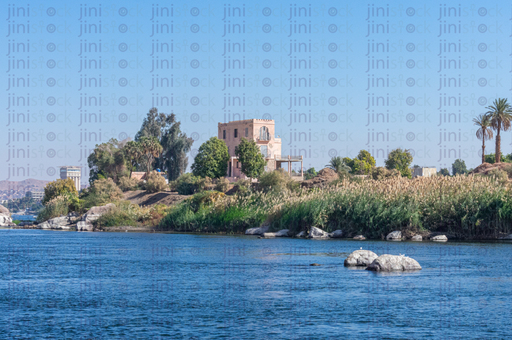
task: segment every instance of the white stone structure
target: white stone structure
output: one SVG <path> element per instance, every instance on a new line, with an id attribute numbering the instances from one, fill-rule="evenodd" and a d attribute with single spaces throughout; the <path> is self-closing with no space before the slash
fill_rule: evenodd
<path id="1" fill-rule="evenodd" d="M 437 173 L 437 169 L 434 167 L 416 167 L 418 168 L 413 168 L 412 178 L 419 177 L 428 177 L 435 176 Z"/>
<path id="2" fill-rule="evenodd" d="M 79 191 L 81 190 L 81 167 L 75 166 L 61 166 L 60 169 L 60 178 L 63 179 L 67 179 L 69 178 L 73 180 L 75 185 L 76 190 Z"/>

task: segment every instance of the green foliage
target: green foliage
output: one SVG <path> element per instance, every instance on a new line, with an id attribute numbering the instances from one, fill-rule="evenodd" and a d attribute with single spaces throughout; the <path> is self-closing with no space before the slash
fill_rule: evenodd
<path id="1" fill-rule="evenodd" d="M 156 158 L 158 158 L 163 149 L 156 137 L 150 136 L 152 137 L 141 137 L 138 143 L 140 144 L 141 155 L 140 160 L 143 165 L 146 169 L 146 174 L 149 175 L 153 164 Z"/>
<path id="2" fill-rule="evenodd" d="M 308 180 L 315 177 L 317 174 L 317 172 L 313 166 L 312 168 L 310 168 L 305 171 L 304 172 L 304 179 L 307 180 Z"/>
<path id="3" fill-rule="evenodd" d="M 396 169 L 388 170 L 387 168 L 383 167 L 376 167 L 372 169 L 370 173 L 371 178 L 375 180 L 383 180 L 388 178 L 401 176 L 400 172 Z"/>
<path id="4" fill-rule="evenodd" d="M 340 175 L 340 174 L 349 173 L 351 170 L 352 159 L 346 157 L 342 159 L 341 157 L 337 156 L 336 157 L 332 157 L 330 161 L 326 166 L 326 167 L 331 169 L 335 171 Z M 351 163 L 350 164 L 350 165 L 346 163 L 347 162 Z"/>
<path id="5" fill-rule="evenodd" d="M 251 181 L 247 179 L 239 179 L 234 184 L 235 191 L 242 194 L 248 193 L 251 187 Z"/>
<path id="6" fill-rule="evenodd" d="M 201 178 L 190 173 L 187 173 L 180 176 L 176 181 L 175 185 L 177 192 L 181 195 L 192 195 L 198 192 L 203 191 L 204 187 L 204 179 Z"/>
<path id="7" fill-rule="evenodd" d="M 130 178 L 126 176 L 125 177 L 121 177 L 118 184 L 119 188 L 124 192 L 127 191 L 131 191 L 138 190 L 139 188 L 139 180 L 135 178 Z"/>
<path id="8" fill-rule="evenodd" d="M 443 176 L 450 176 L 450 173 L 448 169 L 446 168 L 442 168 L 438 173 L 438 175 Z"/>
<path id="9" fill-rule="evenodd" d="M 39 213 L 36 220 L 39 223 L 55 217 L 64 216 L 68 214 L 70 210 L 69 207 L 69 202 L 72 195 L 76 197 L 76 193 L 67 193 L 60 196 L 55 197 L 46 203 L 44 207 Z"/>
<path id="10" fill-rule="evenodd" d="M 273 191 L 281 192 L 289 190 L 293 191 L 298 189 L 300 185 L 298 182 L 293 180 L 284 169 L 278 169 L 273 171 L 264 173 L 259 177 L 258 182 L 258 188 L 266 192 Z"/>
<path id="11" fill-rule="evenodd" d="M 489 116 L 490 122 L 491 127 L 496 131 L 496 142 L 495 153 L 496 151 L 495 159 L 496 163 L 501 162 L 501 140 L 500 131 L 507 131 L 511 128 L 512 114 L 512 108 L 505 98 L 500 98 L 495 100 L 494 100 L 493 104 L 487 107 L 487 111 L 486 115 Z"/>
<path id="12" fill-rule="evenodd" d="M 117 183 L 118 179 L 128 173 L 126 165 L 125 153 L 123 151 L 124 144 L 113 138 L 108 141 L 108 142 L 96 145 L 94 151 L 87 157 L 88 165 L 90 169 L 89 182 L 91 185 L 96 179 L 103 178 L 112 178 Z"/>
<path id="13" fill-rule="evenodd" d="M 366 175 L 370 174 L 371 170 L 375 167 L 376 162 L 369 152 L 365 150 L 361 150 L 358 155 L 353 161 L 353 163 L 352 172 L 355 174 Z"/>
<path id="14" fill-rule="evenodd" d="M 110 203 L 115 203 L 123 198 L 123 194 L 121 190 L 114 182 L 111 178 L 106 179 L 101 179 L 94 181 L 92 185 L 88 190 L 83 193 L 82 198 L 84 202 L 84 208 L 88 209 L 94 206 L 101 206 Z"/>
<path id="15" fill-rule="evenodd" d="M 141 146 L 139 142 L 132 141 L 128 141 L 124 147 L 123 148 L 123 153 L 124 151 L 125 158 L 130 169 L 130 173 L 129 178 L 131 178 L 132 173 L 134 169 L 136 169 L 137 165 L 140 163 L 143 152 Z"/>
<path id="16" fill-rule="evenodd" d="M 498 169 L 499 168 L 495 168 L 493 169 L 487 173 L 487 176 L 492 178 L 497 181 L 500 185 L 504 185 L 508 183 L 508 174 L 506 171 Z"/>
<path id="17" fill-rule="evenodd" d="M 116 206 L 112 208 L 108 211 L 102 214 L 94 223 L 96 226 L 101 227 L 130 226 L 137 226 L 139 218 L 140 212 L 140 208 L 137 206 L 132 204 L 128 201 L 121 201 L 117 202 Z"/>
<path id="18" fill-rule="evenodd" d="M 219 139 L 216 137 L 212 137 L 201 145 L 195 158 L 192 167 L 192 171 L 195 176 L 215 178 L 218 178 L 226 176 L 227 172 L 229 157 L 228 148 L 224 141 Z"/>
<path id="19" fill-rule="evenodd" d="M 241 170 L 247 177 L 252 178 L 258 178 L 263 173 L 266 162 L 261 152 L 260 148 L 255 141 L 251 140 L 250 141 L 242 137 L 239 145 L 235 147 L 235 154 L 241 164 Z"/>
<path id="20" fill-rule="evenodd" d="M 19 220 L 14 220 L 12 222 L 16 225 L 18 225 L 22 222 Z"/>
<path id="21" fill-rule="evenodd" d="M 468 172 L 466 165 L 464 160 L 458 159 L 454 161 L 454 162 L 452 165 L 452 171 L 453 175 L 462 174 L 467 174 Z"/>
<path id="22" fill-rule="evenodd" d="M 485 155 L 485 162 L 490 164 L 494 164 L 495 162 L 495 155 L 494 153 L 490 153 L 490 154 Z"/>
<path id="23" fill-rule="evenodd" d="M 224 177 L 220 177 L 222 178 L 217 179 L 215 190 L 220 192 L 224 192 L 228 191 L 230 183 L 228 179 Z"/>
<path id="24" fill-rule="evenodd" d="M 165 179 L 162 175 L 163 174 L 156 171 L 151 171 L 147 177 L 146 182 L 146 190 L 151 193 L 159 192 L 164 191 L 168 188 L 168 186 Z"/>
<path id="25" fill-rule="evenodd" d="M 395 169 L 399 171 L 403 177 L 411 178 L 412 174 L 409 167 L 413 160 L 411 153 L 407 150 L 403 150 L 399 148 L 398 149 L 392 150 L 389 154 L 387 159 L 385 162 L 386 168 L 390 170 Z"/>
<path id="26" fill-rule="evenodd" d="M 45 204 L 57 197 L 68 193 L 72 193 L 77 194 L 77 190 L 76 190 L 74 182 L 72 179 L 68 178 L 69 179 L 58 179 L 55 181 L 47 183 L 44 189 L 44 196 L 41 203 Z"/>

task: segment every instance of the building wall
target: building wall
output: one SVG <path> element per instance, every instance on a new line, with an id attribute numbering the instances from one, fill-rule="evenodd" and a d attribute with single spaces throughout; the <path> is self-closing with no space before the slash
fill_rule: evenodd
<path id="1" fill-rule="evenodd" d="M 257 119 L 250 119 L 248 120 L 244 120 L 218 124 L 218 138 L 225 141 L 225 142 L 228 147 L 230 157 L 235 157 L 235 147 L 239 145 L 242 137 L 249 140 L 253 140 L 262 148 L 267 150 L 267 159 L 281 156 L 281 139 L 275 137 L 275 123 L 273 120 Z M 232 159 L 228 165 L 228 174 L 229 172 L 230 163 L 232 166 L 231 177 L 244 177 L 241 171 L 241 165 L 236 159 Z M 260 139 L 260 132 L 263 127 L 268 128 L 268 141 Z M 275 162 L 271 161 L 267 165 L 267 170 L 271 170 L 275 169 Z M 235 128 L 237 131 L 237 135 L 235 138 Z M 225 139 L 224 136 L 224 130 L 225 132 Z"/>
<path id="2" fill-rule="evenodd" d="M 418 177 L 428 177 L 435 176 L 437 173 L 437 169 L 435 168 L 415 168 L 414 167 L 412 176 L 413 178 Z"/>
<path id="3" fill-rule="evenodd" d="M 75 185 L 76 190 L 79 191 L 81 190 L 81 168 L 79 167 L 61 167 L 60 173 L 60 177 L 61 179 L 65 179 L 69 178 L 73 180 Z"/>

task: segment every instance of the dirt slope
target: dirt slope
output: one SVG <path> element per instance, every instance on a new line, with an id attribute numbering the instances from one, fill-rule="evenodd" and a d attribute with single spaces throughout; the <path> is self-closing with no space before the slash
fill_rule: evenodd
<path id="1" fill-rule="evenodd" d="M 134 204 L 141 206 L 150 206 L 158 204 L 172 205 L 177 203 L 190 196 L 184 195 L 180 195 L 175 192 L 170 192 L 170 191 L 154 193 L 148 193 L 143 190 L 138 190 L 136 191 L 128 191 L 124 193 L 124 199 L 129 201 Z"/>

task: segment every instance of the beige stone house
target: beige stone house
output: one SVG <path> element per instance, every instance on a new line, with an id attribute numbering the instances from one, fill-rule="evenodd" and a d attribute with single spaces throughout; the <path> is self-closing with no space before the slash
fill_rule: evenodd
<path id="1" fill-rule="evenodd" d="M 226 176 L 230 181 L 235 181 L 241 178 L 247 178 L 241 171 L 241 165 L 235 154 L 235 147 L 238 146 L 242 138 L 255 141 L 259 147 L 267 162 L 265 169 L 267 171 L 272 171 L 276 169 L 282 168 L 284 164 L 287 164 L 287 171 L 293 179 L 299 180 L 303 180 L 303 156 L 296 156 L 282 155 L 281 150 L 281 138 L 275 136 L 275 121 L 263 119 L 248 119 L 223 123 L 218 123 L 218 138 L 224 141 L 228 147 L 230 158 L 228 165 L 228 170 Z M 292 173 L 291 166 L 293 162 L 301 162 L 300 173 Z"/>
<path id="2" fill-rule="evenodd" d="M 437 169 L 434 167 L 417 167 L 412 169 L 412 178 L 419 177 L 428 177 L 435 176 L 437 173 Z"/>

